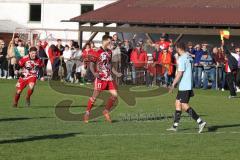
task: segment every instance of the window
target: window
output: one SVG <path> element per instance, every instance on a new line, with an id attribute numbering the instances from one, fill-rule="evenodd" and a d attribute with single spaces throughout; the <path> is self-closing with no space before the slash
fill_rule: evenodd
<path id="1" fill-rule="evenodd" d="M 29 21 L 38 22 L 42 21 L 41 20 L 41 4 L 30 4 Z"/>
<path id="2" fill-rule="evenodd" d="M 83 14 L 94 10 L 94 5 L 92 4 L 82 4 L 81 7 L 81 14 Z"/>

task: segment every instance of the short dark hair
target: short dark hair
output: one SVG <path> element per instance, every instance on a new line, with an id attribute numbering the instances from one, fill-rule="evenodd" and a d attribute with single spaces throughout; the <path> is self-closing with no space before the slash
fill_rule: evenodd
<path id="1" fill-rule="evenodd" d="M 78 43 L 75 43 L 73 46 L 74 48 L 79 49 L 80 47 Z"/>
<path id="2" fill-rule="evenodd" d="M 185 43 L 181 42 L 180 42 L 176 44 L 176 48 L 177 48 L 181 49 L 185 51 L 186 50 L 186 46 Z"/>
<path id="3" fill-rule="evenodd" d="M 14 35 L 14 39 L 16 38 L 20 38 L 19 37 L 18 35 Z"/>
<path id="4" fill-rule="evenodd" d="M 69 48 L 69 45 L 65 45 L 65 47 Z"/>
<path id="5" fill-rule="evenodd" d="M 31 47 L 29 50 L 29 52 L 35 51 L 36 52 L 37 52 L 37 48 L 34 46 L 35 47 Z"/>
<path id="6" fill-rule="evenodd" d="M 57 39 L 57 42 L 62 41 L 61 39 Z"/>
<path id="7" fill-rule="evenodd" d="M 107 40 L 112 38 L 108 35 L 105 35 L 102 37 L 102 41 L 106 41 Z"/>

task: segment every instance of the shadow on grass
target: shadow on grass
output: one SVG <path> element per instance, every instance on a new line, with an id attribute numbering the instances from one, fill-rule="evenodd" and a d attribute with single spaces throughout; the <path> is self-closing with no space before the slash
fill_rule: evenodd
<path id="1" fill-rule="evenodd" d="M 208 132 L 216 132 L 218 129 L 225 128 L 240 127 L 240 124 L 232 124 L 230 125 L 224 125 L 212 126 L 208 127 Z"/>
<path id="2" fill-rule="evenodd" d="M 17 117 L 13 118 L 6 118 L 0 119 L 0 122 L 5 122 L 18 121 L 25 120 L 38 119 L 43 119 L 54 118 L 52 117 L 31 117 L 33 118 L 25 117 Z"/>
<path id="3" fill-rule="evenodd" d="M 31 108 L 35 109 L 46 108 L 54 108 L 57 106 L 32 106 Z M 76 105 L 74 106 L 75 105 L 72 106 L 71 104 L 70 108 L 87 108 L 87 105 Z M 64 107 L 68 107 L 69 109 L 69 106 L 62 106 Z"/>
<path id="4" fill-rule="evenodd" d="M 75 137 L 77 135 L 81 133 L 67 133 L 65 134 L 53 134 L 49 135 L 35 136 L 24 138 L 15 139 L 5 140 L 0 141 L 0 144 L 6 144 L 17 143 L 30 142 L 35 141 L 54 139 L 62 139 L 71 137 Z"/>

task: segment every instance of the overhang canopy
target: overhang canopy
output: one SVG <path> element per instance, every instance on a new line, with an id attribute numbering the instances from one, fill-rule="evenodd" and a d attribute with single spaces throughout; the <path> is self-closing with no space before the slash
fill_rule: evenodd
<path id="1" fill-rule="evenodd" d="M 155 33 L 166 32 L 176 34 L 199 34 L 218 35 L 220 29 L 229 29 L 232 35 L 240 35 L 240 16 L 239 12 L 240 4 L 240 0 L 196 0 L 192 1 L 188 0 L 121 0 L 96 10 L 84 14 L 69 20 L 71 22 L 79 22 L 80 26 L 80 31 L 113 32 L 138 32 Z M 104 25 L 100 27 L 93 25 L 98 23 L 109 24 L 116 23 L 118 27 L 108 27 Z M 90 26 L 82 26 L 86 23 L 90 23 Z"/>

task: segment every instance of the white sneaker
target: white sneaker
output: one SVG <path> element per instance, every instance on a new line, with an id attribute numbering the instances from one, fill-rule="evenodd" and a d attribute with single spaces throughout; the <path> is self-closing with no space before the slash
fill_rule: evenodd
<path id="1" fill-rule="evenodd" d="M 224 87 L 223 89 L 222 87 L 221 91 L 225 91 Z"/>
<path id="2" fill-rule="evenodd" d="M 70 82 L 73 83 L 74 81 L 74 79 L 72 78 L 70 78 Z"/>
<path id="3" fill-rule="evenodd" d="M 10 76 L 11 77 L 6 78 L 9 80 L 12 80 L 14 78 Z"/>
<path id="4" fill-rule="evenodd" d="M 203 129 L 204 129 L 207 123 L 205 122 L 203 122 L 203 123 L 199 125 L 199 129 L 198 133 L 202 133 Z"/>
<path id="5" fill-rule="evenodd" d="M 228 98 L 230 99 L 235 98 L 237 98 L 237 96 L 231 96 L 231 94 Z"/>
<path id="6" fill-rule="evenodd" d="M 0 78 L 5 79 L 8 77 L 4 76 Z"/>
<path id="7" fill-rule="evenodd" d="M 170 131 L 172 131 L 177 132 L 177 128 L 174 128 L 172 125 L 172 127 L 165 130 Z"/>
<path id="8" fill-rule="evenodd" d="M 75 82 L 75 84 L 79 83 L 79 82 L 78 78 Z"/>
<path id="9" fill-rule="evenodd" d="M 240 91 L 240 90 L 237 86 L 236 91 L 238 94 Z"/>

